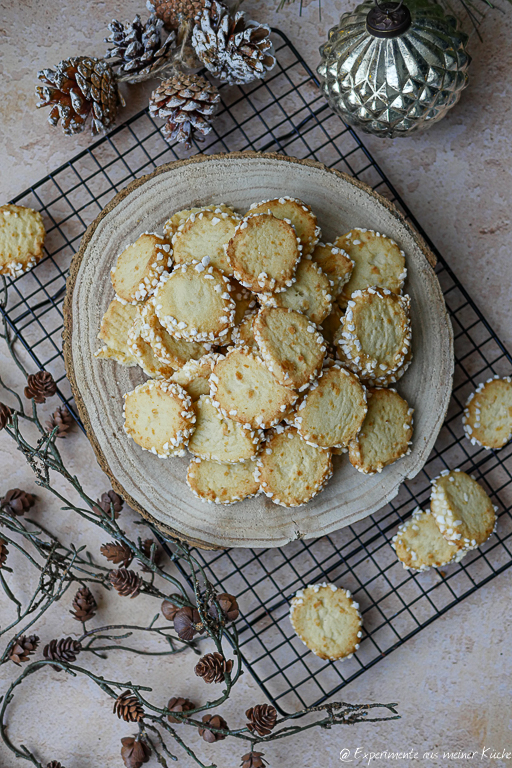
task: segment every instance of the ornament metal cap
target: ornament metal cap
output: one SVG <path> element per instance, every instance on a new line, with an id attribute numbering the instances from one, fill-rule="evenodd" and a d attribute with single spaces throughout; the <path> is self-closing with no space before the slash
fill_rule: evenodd
<path id="1" fill-rule="evenodd" d="M 381 5 L 375 0 L 375 5 L 369 12 L 366 18 L 366 26 L 367 30 L 372 36 L 380 38 L 392 38 L 400 36 L 410 28 L 412 21 L 411 14 L 408 8 L 403 4 L 403 0 L 399 2 L 386 2 Z"/>

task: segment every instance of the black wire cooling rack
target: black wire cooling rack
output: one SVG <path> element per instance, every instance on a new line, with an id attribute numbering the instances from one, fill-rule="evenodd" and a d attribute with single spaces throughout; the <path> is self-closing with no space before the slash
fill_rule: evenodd
<path id="1" fill-rule="evenodd" d="M 298 540 L 280 549 L 195 552 L 212 582 L 238 597 L 243 617 L 239 622 L 240 646 L 245 666 L 281 713 L 323 702 L 464 598 L 512 565 L 512 443 L 498 452 L 481 450 L 463 437 L 461 418 L 465 400 L 477 384 L 495 374 L 506 375 L 512 373 L 512 358 L 431 242 L 438 259 L 437 271 L 454 327 L 456 361 L 453 394 L 447 417 L 429 461 L 418 476 L 403 485 L 396 499 L 372 516 L 332 534 L 313 541 Z M 68 266 L 86 228 L 113 195 L 131 181 L 163 163 L 188 155 L 180 145 L 169 147 L 163 139 L 158 126 L 144 110 L 13 200 L 41 211 L 47 228 L 46 258 L 28 274 L 6 282 L 8 299 L 1 311 L 36 366 L 53 372 L 62 401 L 72 410 L 72 396 L 64 371 L 61 337 L 63 324 L 62 305 Z M 209 153 L 239 150 L 275 151 L 303 158 L 312 158 L 356 177 L 396 203 L 425 238 L 424 232 L 355 133 L 332 113 L 321 96 L 315 76 L 283 34 L 274 32 L 278 65 L 263 83 L 221 89 L 222 109 L 201 151 Z M 428 505 L 431 479 L 443 469 L 456 467 L 471 472 L 487 491 L 501 512 L 497 534 L 457 565 L 414 575 L 402 568 L 389 544 L 398 524 L 417 507 Z M 293 632 L 288 619 L 289 600 L 298 588 L 325 579 L 350 589 L 361 606 L 366 633 L 354 658 L 336 663 L 322 661 L 307 650 Z"/>

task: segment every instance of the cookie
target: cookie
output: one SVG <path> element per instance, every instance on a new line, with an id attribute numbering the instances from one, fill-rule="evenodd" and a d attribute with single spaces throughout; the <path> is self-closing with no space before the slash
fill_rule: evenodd
<path id="1" fill-rule="evenodd" d="M 127 247 L 118 257 L 115 265 L 111 271 L 111 280 L 117 297 L 122 301 L 136 304 L 144 301 L 154 294 L 156 288 L 163 274 L 167 274 L 172 265 L 171 245 L 162 237 L 153 233 L 144 233 L 132 244 Z"/>
<path id="2" fill-rule="evenodd" d="M 275 293 L 268 296 L 261 294 L 262 303 L 268 306 L 288 308 L 303 313 L 314 323 L 319 324 L 331 313 L 332 305 L 331 284 L 326 276 L 315 262 L 307 259 L 302 259 L 299 263 L 295 274 L 296 280 L 291 286 L 281 293 Z"/>
<path id="3" fill-rule="evenodd" d="M 341 332 L 341 323 L 344 313 L 342 309 L 335 303 L 332 307 L 330 314 L 325 318 L 321 325 L 322 332 L 325 340 L 332 346 L 336 345 L 335 339 L 337 334 Z"/>
<path id="4" fill-rule="evenodd" d="M 302 201 L 291 197 L 281 197 L 281 198 L 264 201 L 252 204 L 249 210 L 249 214 L 258 213 L 269 213 L 277 218 L 289 220 L 293 226 L 301 242 L 303 257 L 311 254 L 317 243 L 321 233 L 316 216 L 308 205 Z"/>
<path id="5" fill-rule="evenodd" d="M 235 346 L 246 346 L 251 350 L 258 352 L 258 346 L 254 334 L 253 325 L 254 319 L 258 313 L 258 309 L 250 309 L 245 314 L 240 324 L 234 327 L 231 334 L 232 342 Z"/>
<path id="6" fill-rule="evenodd" d="M 335 364 L 323 370 L 318 378 L 305 393 L 295 411 L 293 422 L 299 433 L 309 444 L 323 448 L 343 448 L 353 440 L 361 429 L 367 410 L 366 390 L 357 377 L 339 364 Z"/>
<path id="7" fill-rule="evenodd" d="M 349 281 L 353 271 L 354 263 L 343 249 L 336 246 L 330 243 L 327 244 L 319 243 L 315 248 L 312 254 L 313 261 L 320 267 L 331 283 L 333 297 L 336 298 L 341 292 L 346 283 Z"/>
<path id="8" fill-rule="evenodd" d="M 211 461 L 216 461 L 222 463 L 233 464 L 246 461 L 255 457 L 259 450 L 263 437 L 263 430 L 254 430 L 248 425 L 240 423 L 222 414 L 212 403 L 211 398 L 207 395 L 201 395 L 195 405 L 196 417 L 195 430 L 188 444 L 188 449 L 194 456 Z"/>
<path id="9" fill-rule="evenodd" d="M 142 338 L 141 331 L 144 322 L 139 312 L 128 334 L 127 343 L 130 353 L 137 361 L 139 365 L 146 374 L 152 378 L 168 378 L 174 373 L 174 369 L 172 365 L 156 357 L 150 344 Z"/>
<path id="10" fill-rule="evenodd" d="M 235 303 L 229 292 L 230 287 L 229 280 L 223 273 L 210 265 L 208 257 L 204 257 L 201 262 L 193 262 L 179 266 L 171 273 L 163 276 L 155 292 L 154 303 L 157 317 L 168 332 L 175 337 L 200 342 L 221 342 L 233 324 L 235 312 Z"/>
<path id="11" fill-rule="evenodd" d="M 246 287 L 256 293 L 269 293 L 283 291 L 294 282 L 296 268 L 301 256 L 302 247 L 293 227 L 288 221 L 278 219 L 269 214 L 254 214 L 243 219 L 237 228 L 226 249 L 226 254 L 236 279 Z"/>
<path id="12" fill-rule="evenodd" d="M 265 364 L 279 383 L 287 387 L 300 390 L 304 389 L 320 372 L 325 355 L 326 347 L 322 336 L 306 316 L 292 310 L 280 308 L 263 307 L 255 318 L 253 324 L 253 332 Z"/>
<path id="13" fill-rule="evenodd" d="M 411 329 L 409 313 L 411 299 L 407 296 L 398 296 L 387 289 L 371 288 L 353 293 L 342 321 L 341 328 L 335 339 L 339 346 L 340 359 L 352 370 L 364 379 L 374 379 L 379 376 L 385 376 L 398 370 L 407 356 L 411 343 Z"/>
<path id="14" fill-rule="evenodd" d="M 391 545 L 396 552 L 398 558 L 407 570 L 425 571 L 433 567 L 440 567 L 453 562 L 459 562 L 466 553 L 466 550 L 457 550 L 453 543 L 447 541 L 442 535 L 434 517 L 431 513 L 417 508 L 406 522 L 399 526 L 397 533 L 392 539 Z"/>
<path id="15" fill-rule="evenodd" d="M 512 382 L 510 377 L 502 378 L 496 376 L 484 383 L 480 384 L 467 400 L 462 420 L 465 435 L 473 445 L 477 444 L 487 449 L 498 449 L 507 444 L 512 437 Z"/>
<path id="16" fill-rule="evenodd" d="M 225 247 L 231 239 L 241 218 L 224 212 L 219 208 L 212 210 L 203 210 L 197 213 L 192 213 L 186 221 L 179 226 L 172 238 L 174 264 L 183 264 L 195 261 L 200 261 L 207 255 L 210 259 L 210 263 L 228 275 L 232 275 L 233 271 L 225 253 Z"/>
<path id="17" fill-rule="evenodd" d="M 190 396 L 193 402 L 197 401 L 201 395 L 209 395 L 210 389 L 209 378 L 217 361 L 223 358 L 223 355 L 216 353 L 210 353 L 196 360 L 191 360 L 186 363 L 170 377 L 170 380 L 175 382 L 182 386 Z"/>
<path id="18" fill-rule="evenodd" d="M 250 426 L 255 429 L 271 427 L 281 421 L 286 413 L 296 401 L 298 394 L 293 390 L 279 384 L 260 358 L 245 347 L 232 349 L 222 360 L 216 363 L 210 378 L 212 400 L 223 415 Z"/>
<path id="19" fill-rule="evenodd" d="M 138 364 L 137 359 L 133 356 L 128 347 L 128 335 L 138 314 L 137 306 L 129 304 L 124 304 L 115 298 L 110 304 L 101 321 L 100 329 L 97 338 L 105 342 L 104 346 L 95 353 L 95 357 L 106 359 L 113 359 L 126 366 L 133 366 Z"/>
<path id="20" fill-rule="evenodd" d="M 497 521 L 495 508 L 483 488 L 467 474 L 457 469 L 450 472 L 446 470 L 437 478 L 432 481 L 431 509 L 441 533 L 447 540 L 453 542 L 458 549 L 474 549 L 486 541 L 493 532 Z"/>
<path id="21" fill-rule="evenodd" d="M 380 473 L 384 467 L 392 463 L 410 452 L 413 429 L 413 409 L 409 407 L 406 401 L 393 389 L 372 389 L 367 390 L 368 404 L 368 411 L 359 433 L 349 444 L 349 461 L 358 471 L 368 474 Z"/>
<path id="22" fill-rule="evenodd" d="M 345 251 L 350 259 L 355 263 L 350 280 L 344 285 L 338 298 L 341 307 L 344 308 L 354 292 L 376 286 L 388 289 L 394 293 L 400 294 L 407 274 L 405 266 L 405 254 L 393 240 L 377 232 L 370 230 L 356 228 L 335 240 L 335 245 Z"/>
<path id="23" fill-rule="evenodd" d="M 322 583 L 308 586 L 298 591 L 291 601 L 290 620 L 296 634 L 313 653 L 324 660 L 338 660 L 351 657 L 359 647 L 362 636 L 362 619 L 358 605 L 353 599 L 350 591 L 337 587 L 333 584 Z"/>
<path id="24" fill-rule="evenodd" d="M 230 282 L 231 288 L 231 296 L 235 303 L 234 325 L 229 331 L 223 341 L 223 346 L 234 343 L 234 336 L 237 328 L 243 321 L 247 313 L 252 310 L 257 309 L 257 302 L 254 294 L 235 280 L 231 278 Z"/>
<path id="25" fill-rule="evenodd" d="M 18 277 L 34 267 L 44 256 L 43 246 L 46 232 L 41 214 L 33 209 L 22 206 L 7 204 L 0 207 L 0 274 L 8 275 L 14 278 Z"/>
<path id="26" fill-rule="evenodd" d="M 197 342 L 180 339 L 170 335 L 160 322 L 156 314 L 153 302 L 147 302 L 143 308 L 141 316 L 142 320 L 140 334 L 144 341 L 149 343 L 154 354 L 159 360 L 174 369 L 179 369 L 191 360 L 196 360 L 208 353 L 212 345 L 208 343 Z"/>
<path id="27" fill-rule="evenodd" d="M 177 455 L 184 455 L 190 437 L 193 433 L 196 419 L 195 412 L 190 398 L 184 389 L 177 384 L 162 380 L 151 379 L 138 386 L 131 392 L 124 395 L 124 430 L 140 447 L 162 458 Z"/>
<path id="28" fill-rule="evenodd" d="M 207 206 L 197 207 L 181 210 L 173 214 L 163 225 L 164 236 L 170 241 L 178 229 L 192 214 L 196 214 L 202 211 L 220 209 L 223 213 L 234 214 L 234 210 L 230 207 L 223 204 L 213 204 Z"/>
<path id="29" fill-rule="evenodd" d="M 243 463 L 231 464 L 226 464 L 194 458 L 190 463 L 187 474 L 187 484 L 197 497 L 206 502 L 227 505 L 255 496 L 259 493 L 259 482 L 254 479 L 255 461 L 250 460 Z"/>
<path id="30" fill-rule="evenodd" d="M 332 475 L 332 460 L 330 451 L 314 447 L 305 442 L 295 428 L 278 425 L 267 438 L 257 462 L 257 472 L 256 476 L 260 483 L 261 490 L 276 504 L 286 507 L 296 507 L 305 504 L 322 490 Z"/>
<path id="31" fill-rule="evenodd" d="M 382 376 L 377 376 L 374 378 L 365 379 L 365 383 L 369 386 L 376 387 L 388 387 L 401 379 L 408 369 L 413 359 L 412 347 L 410 346 L 403 362 L 396 371 L 390 373 Z"/>

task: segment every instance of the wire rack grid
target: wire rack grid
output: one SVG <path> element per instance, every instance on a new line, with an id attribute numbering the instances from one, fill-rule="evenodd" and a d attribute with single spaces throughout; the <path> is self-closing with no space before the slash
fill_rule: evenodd
<path id="1" fill-rule="evenodd" d="M 431 242 L 438 259 L 437 272 L 453 322 L 456 359 L 453 394 L 447 417 L 431 456 L 420 475 L 404 484 L 395 500 L 372 516 L 332 534 L 313 541 L 298 540 L 280 549 L 194 552 L 214 584 L 238 596 L 243 616 L 239 621 L 240 643 L 244 664 L 281 714 L 320 703 L 334 694 L 472 592 L 512 565 L 512 445 L 491 453 L 470 444 L 463 436 L 461 417 L 465 400 L 477 384 L 493 375 L 509 375 L 512 369 L 512 358 Z M 72 410 L 72 394 L 64 372 L 61 338 L 63 322 L 62 305 L 68 266 L 87 225 L 94 219 L 109 199 L 131 180 L 153 170 L 157 165 L 188 155 L 180 145 L 166 145 L 154 120 L 144 110 L 12 201 L 41 210 L 47 227 L 46 258 L 28 274 L 4 281 L 6 299 L 0 310 L 37 368 L 52 371 L 62 401 Z M 222 108 L 201 150 L 208 153 L 239 150 L 276 151 L 301 158 L 312 158 L 357 177 L 394 202 L 425 237 L 420 226 L 355 133 L 332 114 L 319 92 L 317 79 L 284 35 L 273 31 L 278 65 L 265 81 L 240 88 L 221 88 Z M 389 544 L 398 524 L 418 506 L 428 505 L 431 479 L 443 469 L 456 467 L 471 472 L 487 491 L 500 511 L 498 531 L 484 546 L 468 555 L 461 564 L 415 575 L 403 570 Z M 294 634 L 288 619 L 289 600 L 298 588 L 324 579 L 351 589 L 363 612 L 365 635 L 356 656 L 341 663 L 325 662 L 311 654 Z"/>

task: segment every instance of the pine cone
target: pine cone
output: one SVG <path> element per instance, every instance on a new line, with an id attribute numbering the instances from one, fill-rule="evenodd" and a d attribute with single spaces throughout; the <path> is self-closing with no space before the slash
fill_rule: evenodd
<path id="1" fill-rule="evenodd" d="M 65 406 L 59 406 L 53 413 L 50 419 L 46 421 L 46 425 L 48 432 L 51 432 L 57 427 L 56 437 L 62 438 L 66 438 L 68 431 L 74 422 L 73 416 L 71 414 Z"/>
<path id="2" fill-rule="evenodd" d="M 144 763 L 149 762 L 151 751 L 149 745 L 138 737 L 137 738 L 129 737 L 125 737 L 121 739 L 122 746 L 121 751 L 121 756 L 126 767 L 127 768 L 139 768 Z"/>
<path id="3" fill-rule="evenodd" d="M 0 507 L 3 511 L 12 516 L 16 515 L 21 516 L 31 508 L 35 503 L 35 497 L 31 494 L 17 488 L 8 491 L 4 497 L 0 500 Z"/>
<path id="4" fill-rule="evenodd" d="M 7 559 L 8 553 L 8 549 L 7 545 L 5 541 L 1 536 L 0 538 L 0 568 L 2 568 L 5 564 Z"/>
<path id="5" fill-rule="evenodd" d="M 140 722 L 144 717 L 144 711 L 136 696 L 131 691 L 127 690 L 119 695 L 114 704 L 113 711 L 118 717 L 128 722 Z"/>
<path id="6" fill-rule="evenodd" d="M 239 615 L 239 608 L 235 597 L 226 593 L 223 593 L 216 596 L 216 600 L 221 610 L 223 619 L 228 622 L 235 621 Z M 212 604 L 210 608 L 210 613 L 214 618 L 218 618 L 216 604 Z"/>
<path id="7" fill-rule="evenodd" d="M 174 630 L 180 638 L 187 641 L 191 641 L 197 633 L 201 633 L 204 632 L 204 627 L 202 626 L 199 613 L 197 609 L 186 606 L 177 611 L 174 617 Z"/>
<path id="8" fill-rule="evenodd" d="M 205 5 L 205 0 L 147 0 L 146 7 L 159 18 L 163 20 L 164 24 L 168 27 L 175 28 L 179 26 L 181 21 L 192 21 L 203 9 Z"/>
<path id="9" fill-rule="evenodd" d="M 201 14 L 196 20 L 192 35 L 192 45 L 199 59 L 213 76 L 230 84 L 245 84 L 264 76 L 275 64 L 275 59 L 272 53 L 272 44 L 269 38 L 270 29 L 267 25 L 246 19 L 244 13 L 239 11 L 233 15 L 216 0 L 207 0 Z"/>
<path id="10" fill-rule="evenodd" d="M 133 559 L 133 553 L 129 546 L 124 542 L 110 542 L 101 546 L 100 549 L 101 553 L 105 556 L 107 560 L 115 564 L 121 564 L 125 569 L 129 566 Z"/>
<path id="11" fill-rule="evenodd" d="M 33 654 L 36 650 L 39 642 L 39 637 L 36 635 L 27 636 L 23 635 L 17 639 L 9 652 L 9 659 L 18 665 L 28 660 L 29 656 Z"/>
<path id="12" fill-rule="evenodd" d="M 81 643 L 70 637 L 59 639 L 55 639 L 45 646 L 43 653 L 46 659 L 70 663 L 75 661 L 82 648 Z M 59 669 L 59 667 L 54 668 Z"/>
<path id="13" fill-rule="evenodd" d="M 42 85 L 36 87 L 36 93 L 40 99 L 36 107 L 52 106 L 47 121 L 55 127 L 60 121 L 64 133 L 70 135 L 82 132 L 90 113 L 92 118 L 91 127 L 93 135 L 106 130 L 115 122 L 119 105 L 124 105 L 111 66 L 100 59 L 87 57 L 74 57 L 60 62 L 54 70 L 46 69 L 39 71 L 37 76 Z"/>
<path id="14" fill-rule="evenodd" d="M 113 506 L 114 518 L 117 519 L 121 510 L 122 510 L 124 503 L 123 499 L 113 490 L 109 490 L 101 495 L 100 499 L 97 499 L 98 510 L 97 513 L 99 514 L 103 513 L 109 517 L 111 517 L 112 510 L 111 509 L 111 505 Z"/>
<path id="15" fill-rule="evenodd" d="M 219 715 L 211 715 L 207 714 L 202 717 L 203 726 L 198 727 L 198 734 L 208 743 L 213 743 L 226 738 L 226 734 L 215 733 L 208 729 L 208 726 L 219 729 L 228 730 L 228 726 L 225 720 Z"/>
<path id="16" fill-rule="evenodd" d="M 141 548 L 143 552 L 148 559 L 151 559 L 151 553 L 152 545 L 157 543 L 153 539 L 149 538 L 141 542 Z M 157 545 L 154 552 L 153 560 L 154 564 L 158 564 L 160 557 L 160 550 Z M 138 562 L 143 572 L 151 572 L 151 569 L 145 565 L 142 561 L 138 560 Z"/>
<path id="17" fill-rule="evenodd" d="M 35 374 L 32 374 L 27 377 L 27 385 L 24 390 L 25 397 L 28 399 L 33 399 L 36 403 L 41 404 L 46 402 L 46 398 L 54 395 L 57 390 L 56 384 L 50 372 L 42 370 Z"/>
<path id="18" fill-rule="evenodd" d="M 256 752 L 251 752 L 242 756 L 241 768 L 265 768 L 266 762 L 262 758 L 264 757 L 264 753 Z"/>
<path id="19" fill-rule="evenodd" d="M 220 96 L 216 87 L 199 75 L 188 75 L 184 73 L 177 73 L 172 77 L 166 80 L 152 93 L 149 105 L 150 116 L 163 118 L 167 121 L 162 130 L 165 139 L 169 142 L 176 140 L 189 148 L 193 139 L 203 142 L 203 137 L 211 131 L 212 127 L 211 122 L 219 104 Z"/>
<path id="20" fill-rule="evenodd" d="M 144 25 L 138 13 L 133 22 L 127 22 L 123 24 L 115 19 L 107 26 L 111 33 L 109 38 L 105 38 L 105 42 L 110 42 L 114 44 L 105 54 L 105 59 L 115 59 L 112 64 L 117 73 L 131 73 L 134 77 L 122 77 L 123 81 L 131 82 L 146 79 L 151 75 L 155 76 L 157 68 L 159 70 L 168 63 L 168 55 L 171 48 L 176 43 L 176 36 L 173 30 L 161 44 L 161 30 L 164 22 L 155 15 L 150 16 Z"/>
<path id="21" fill-rule="evenodd" d="M 64 768 L 60 762 L 55 760 L 53 760 L 47 764 L 46 768 Z"/>
<path id="22" fill-rule="evenodd" d="M 277 718 L 277 711 L 272 705 L 262 704 L 251 708 L 246 711 L 246 716 L 249 721 L 247 724 L 248 728 L 252 731 L 256 731 L 261 736 L 265 736 L 269 734 L 275 726 Z"/>
<path id="23" fill-rule="evenodd" d="M 125 567 L 120 569 L 111 571 L 109 575 L 109 580 L 111 584 L 121 596 L 133 598 L 138 596 L 142 582 L 141 578 L 137 573 L 132 570 L 127 570 Z"/>
<path id="24" fill-rule="evenodd" d="M 9 423 L 11 419 L 12 413 L 11 409 L 6 405 L 0 402 L 0 431 L 4 429 Z"/>
<path id="25" fill-rule="evenodd" d="M 206 655 L 201 658 L 195 667 L 195 674 L 203 679 L 207 683 L 219 683 L 224 681 L 225 675 L 230 673 L 233 666 L 233 660 L 226 660 L 224 656 L 218 652 L 214 652 Z"/>
<path id="26" fill-rule="evenodd" d="M 196 708 L 196 706 L 193 702 L 188 699 L 180 697 L 172 697 L 169 701 L 166 708 L 173 712 L 183 713 L 184 714 Z M 183 721 L 170 715 L 169 714 L 167 720 L 171 723 L 179 723 Z"/>
<path id="27" fill-rule="evenodd" d="M 94 596 L 87 586 L 82 586 L 76 593 L 73 602 L 73 610 L 69 612 L 75 619 L 84 623 L 93 618 L 96 613 L 97 604 Z"/>

